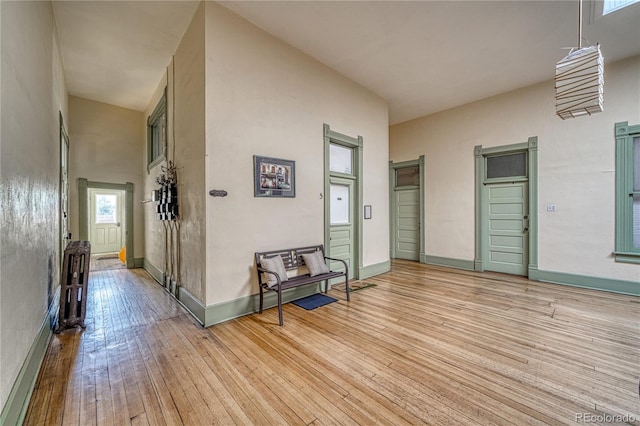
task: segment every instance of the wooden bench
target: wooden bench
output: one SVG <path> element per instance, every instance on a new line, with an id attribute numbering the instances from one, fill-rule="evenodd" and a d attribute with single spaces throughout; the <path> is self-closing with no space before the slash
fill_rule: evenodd
<path id="1" fill-rule="evenodd" d="M 308 284 L 325 281 L 325 286 L 324 293 L 327 292 L 330 279 L 345 276 L 347 302 L 350 300 L 350 294 L 348 272 L 348 266 L 345 260 L 325 257 L 323 245 L 312 246 L 268 251 L 255 253 L 260 291 L 259 310 L 261 314 L 263 310 L 264 292 L 269 290 L 277 292 L 279 323 L 281 327 L 283 325 L 282 302 L 282 291 L 288 289 Z M 338 271 L 329 271 L 312 277 L 309 273 L 301 273 L 291 276 L 285 281 L 281 281 L 280 277 L 275 271 L 266 269 L 262 265 L 262 260 L 265 258 L 281 257 L 286 271 L 298 270 L 306 266 L 302 254 L 311 254 L 319 251 L 325 260 L 331 260 L 343 263 L 345 268 L 344 272 Z M 267 282 L 266 274 L 276 278 L 276 283 L 270 286 Z"/>

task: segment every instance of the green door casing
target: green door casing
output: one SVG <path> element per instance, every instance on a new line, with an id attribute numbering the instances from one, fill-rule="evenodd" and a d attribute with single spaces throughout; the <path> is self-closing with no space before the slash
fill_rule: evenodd
<path id="1" fill-rule="evenodd" d="M 511 182 L 510 183 L 490 184 L 486 185 L 486 221 L 485 228 L 488 234 L 486 241 L 487 247 L 486 270 L 526 276 L 528 264 L 528 221 L 529 217 L 528 206 L 528 182 Z"/>
<path id="2" fill-rule="evenodd" d="M 406 190 L 398 189 L 394 191 L 395 197 L 395 201 L 394 205 L 395 209 L 395 237 L 394 241 L 395 247 L 395 258 L 417 261 L 419 260 L 420 246 L 420 222 L 419 189 L 415 188 Z"/>
<path id="3" fill-rule="evenodd" d="M 488 270 L 526 276 L 533 280 L 539 280 L 538 261 L 538 138 L 532 135 L 526 142 L 483 148 L 481 144 L 474 147 L 475 167 L 475 213 L 474 270 L 480 271 Z"/>
<path id="4" fill-rule="evenodd" d="M 363 167 L 363 136 L 353 137 L 332 130 L 328 124 L 323 124 L 324 153 L 324 192 L 320 194 L 320 198 L 324 200 L 324 238 L 325 252 L 328 257 L 342 259 L 347 263 L 349 270 L 349 279 L 359 280 L 362 267 L 362 226 L 361 213 L 363 209 L 362 189 L 363 179 L 362 173 Z M 344 270 L 342 262 L 330 262 L 330 267 L 335 270 Z M 330 285 L 343 281 L 342 278 L 330 281 Z"/>

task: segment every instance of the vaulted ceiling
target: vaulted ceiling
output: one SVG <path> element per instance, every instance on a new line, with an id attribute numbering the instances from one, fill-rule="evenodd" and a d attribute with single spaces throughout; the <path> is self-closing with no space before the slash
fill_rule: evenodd
<path id="1" fill-rule="evenodd" d="M 219 3 L 259 27 L 369 89 L 388 101 L 390 108 L 390 122 L 394 124 L 540 82 L 553 79 L 556 62 L 569 52 L 563 48 L 576 46 L 578 29 L 578 1 L 474 1 L 232 1 Z M 71 94 L 138 110 L 144 109 L 199 3 L 188 1 L 56 1 L 53 6 L 57 22 L 68 87 Z M 600 43 L 606 64 L 640 54 L 640 3 L 605 16 L 601 14 L 602 2 L 585 0 L 583 33 L 584 45 Z"/>

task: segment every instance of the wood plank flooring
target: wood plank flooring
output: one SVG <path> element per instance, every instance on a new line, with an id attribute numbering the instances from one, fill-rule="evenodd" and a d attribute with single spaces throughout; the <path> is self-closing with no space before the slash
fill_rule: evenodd
<path id="1" fill-rule="evenodd" d="M 640 423 L 640 298 L 535 282 L 507 275 L 461 271 L 394 260 L 391 272 L 366 280 L 377 285 L 354 293 L 349 304 L 337 289 L 329 293 L 341 300 L 309 312 L 289 303 L 284 309 L 284 327 L 279 327 L 276 308 L 204 329 L 142 270 L 110 270 L 90 273 L 86 330 L 70 329 L 52 338 L 27 414 L 25 425 L 331 425 L 335 424 L 388 425 L 430 424 L 439 425 L 540 425 Z"/>

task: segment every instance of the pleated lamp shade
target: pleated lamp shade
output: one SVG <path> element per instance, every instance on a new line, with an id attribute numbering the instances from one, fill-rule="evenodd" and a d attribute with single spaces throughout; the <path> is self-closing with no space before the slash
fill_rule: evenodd
<path id="1" fill-rule="evenodd" d="M 563 119 L 572 118 L 583 115 L 589 115 L 603 111 L 604 77 L 603 59 L 599 45 L 589 47 L 573 49 L 570 53 L 556 64 L 555 86 L 556 90 L 556 114 Z"/>

